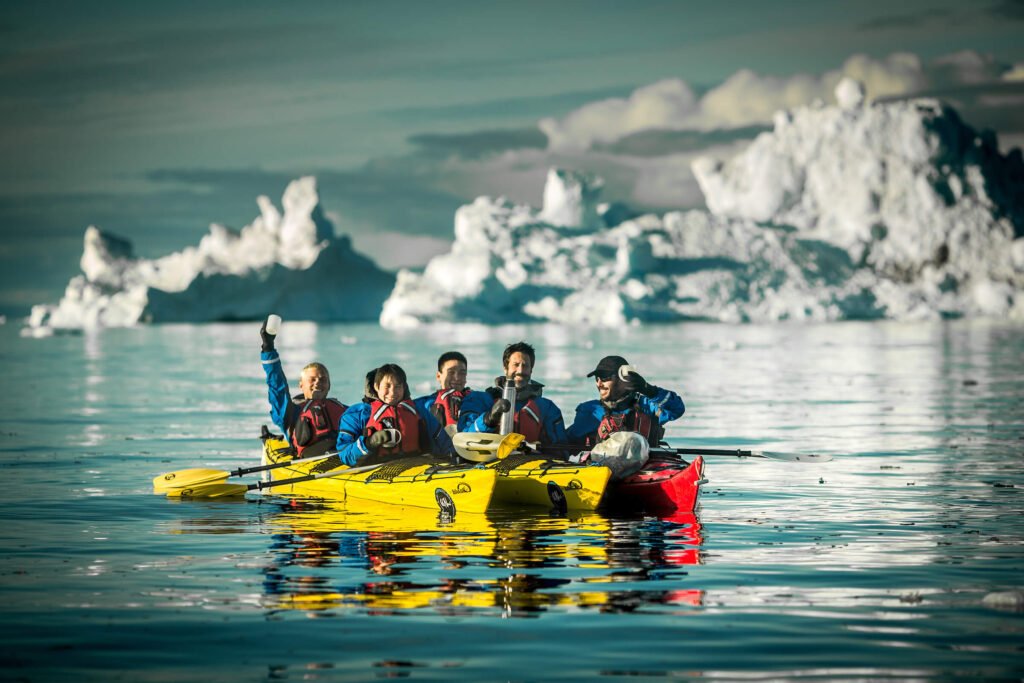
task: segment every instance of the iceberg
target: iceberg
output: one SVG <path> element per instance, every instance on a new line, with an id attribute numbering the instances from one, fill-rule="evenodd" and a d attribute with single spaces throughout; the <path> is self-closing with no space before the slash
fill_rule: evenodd
<path id="1" fill-rule="evenodd" d="M 599 201 L 600 179 L 554 168 L 548 173 L 542 209 L 484 196 L 456 211 L 452 250 L 431 260 L 422 273 L 402 269 L 379 317 L 382 326 L 402 329 L 436 321 L 474 320 L 489 323 L 542 320 L 607 327 L 694 319 L 739 322 L 794 320 L 896 319 L 911 320 L 967 316 L 1024 317 L 1024 166 L 1019 148 L 1001 156 L 994 134 L 974 132 L 952 109 L 933 99 L 866 103 L 862 84 L 846 77 L 836 86 L 836 106 L 817 104 L 775 114 L 773 131 L 763 133 L 743 152 L 728 162 L 700 157 L 691 165 L 709 209 L 634 216 Z"/>
<path id="2" fill-rule="evenodd" d="M 333 226 L 322 213 L 314 177 L 305 177 L 291 182 L 284 193 L 281 212 L 265 195 L 257 199 L 261 215 L 239 232 L 214 223 L 198 245 L 154 260 L 134 257 L 131 242 L 90 225 L 85 232 L 83 253 L 80 262 L 82 274 L 71 279 L 59 304 L 33 306 L 24 334 L 43 337 L 56 331 L 131 326 L 140 323 L 256 320 L 273 311 L 291 320 L 334 321 L 371 321 L 377 319 L 383 303 L 394 286 L 395 276 L 378 268 L 370 259 L 354 251 L 347 236 L 335 236 Z"/>

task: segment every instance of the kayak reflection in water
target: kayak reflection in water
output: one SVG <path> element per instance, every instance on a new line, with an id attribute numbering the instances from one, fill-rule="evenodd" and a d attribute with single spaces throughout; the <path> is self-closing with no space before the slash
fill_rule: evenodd
<path id="1" fill-rule="evenodd" d="M 526 342 L 517 342 L 506 347 L 502 359 L 504 374 L 496 378 L 494 386 L 479 392 L 471 392 L 464 401 L 459 419 L 459 431 L 497 433 L 503 413 L 513 410 L 513 432 L 523 434 L 528 442 L 539 442 L 544 445 L 565 443 L 567 439 L 561 410 L 550 400 L 542 396 L 543 385 L 531 379 L 537 358 L 534 348 Z M 501 394 L 507 382 L 514 383 L 516 390 L 516 402 L 514 409 Z"/>
<path id="2" fill-rule="evenodd" d="M 299 393 L 292 398 L 275 343 L 276 335 L 268 331 L 266 320 L 260 330 L 261 342 L 261 361 L 265 372 L 270 406 L 270 415 L 273 422 L 286 436 L 290 445 L 296 450 L 297 457 L 307 457 L 326 453 L 336 442 L 341 418 L 347 409 L 345 405 L 333 398 L 327 397 L 331 387 L 329 371 L 323 364 L 316 362 L 308 363 L 300 373 Z"/>
<path id="3" fill-rule="evenodd" d="M 568 440 L 573 443 L 591 446 L 603 441 L 616 432 L 635 432 L 641 434 L 652 446 L 660 443 L 664 435 L 664 424 L 682 416 L 685 411 L 685 406 L 680 396 L 674 392 L 650 384 L 622 357 L 613 355 L 602 358 L 595 368 L 586 377 L 594 377 L 599 398 L 583 402 L 577 406 L 574 422 L 567 430 Z"/>
<path id="4" fill-rule="evenodd" d="M 432 414 L 412 401 L 409 396 L 406 374 L 397 364 L 385 364 L 374 371 L 372 395 L 365 397 L 363 402 L 349 408 L 342 417 L 336 444 L 339 457 L 346 465 L 366 465 L 426 453 L 454 457 L 455 451 L 450 438 Z"/>

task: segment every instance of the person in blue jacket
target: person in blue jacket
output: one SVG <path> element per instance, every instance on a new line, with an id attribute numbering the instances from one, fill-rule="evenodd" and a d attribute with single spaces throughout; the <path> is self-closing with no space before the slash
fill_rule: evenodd
<path id="1" fill-rule="evenodd" d="M 468 363 L 466 357 L 458 351 L 447 351 L 438 358 L 436 378 L 439 387 L 437 391 L 415 399 L 416 404 L 431 412 L 442 426 L 447 428 L 452 424 L 451 431 L 456 430 L 462 402 L 472 390 L 466 386 Z"/>
<path id="2" fill-rule="evenodd" d="M 525 435 L 528 442 L 539 442 L 544 445 L 565 443 L 567 438 L 561 411 L 554 402 L 542 396 L 543 385 L 531 379 L 536 357 L 534 347 L 523 341 L 506 346 L 502 359 L 504 374 L 496 378 L 494 385 L 483 391 L 472 391 L 463 401 L 458 423 L 459 431 L 496 433 L 500 426 L 502 415 L 514 408 L 501 396 L 506 382 L 514 382 L 517 391 L 514 413 L 513 431 Z"/>
<path id="3" fill-rule="evenodd" d="M 427 453 L 454 457 L 455 451 L 450 438 L 431 412 L 414 403 L 409 397 L 406 375 L 403 369 L 395 364 L 385 364 L 377 369 L 367 376 L 366 396 L 361 403 L 351 406 L 342 417 L 336 443 L 338 455 L 345 465 L 374 464 L 407 456 Z"/>
<path id="4" fill-rule="evenodd" d="M 261 342 L 261 362 L 265 371 L 271 420 L 280 429 L 296 452 L 297 457 L 307 457 L 327 452 L 336 442 L 340 420 L 348 407 L 328 395 L 331 385 L 328 369 L 323 364 L 316 362 L 309 363 L 301 370 L 299 386 L 300 393 L 292 397 L 275 344 L 276 335 L 268 334 L 265 321 L 260 330 Z"/>
<path id="5" fill-rule="evenodd" d="M 570 442 L 593 446 L 618 431 L 637 432 L 644 436 L 652 446 L 658 444 L 664 435 L 664 424 L 681 416 L 685 411 L 685 406 L 680 396 L 674 392 L 650 384 L 620 356 L 605 356 L 587 376 L 595 378 L 599 398 L 581 403 L 577 407 L 574 421 L 566 431 Z"/>

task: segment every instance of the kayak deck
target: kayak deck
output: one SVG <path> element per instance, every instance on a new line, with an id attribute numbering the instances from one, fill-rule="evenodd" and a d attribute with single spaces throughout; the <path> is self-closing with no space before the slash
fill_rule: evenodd
<path id="1" fill-rule="evenodd" d="M 277 493 L 314 497 L 337 501 L 364 501 L 438 510 L 448 515 L 458 512 L 483 513 L 489 506 L 494 493 L 497 472 L 482 467 L 453 465 L 428 456 L 415 456 L 385 463 L 369 471 L 343 466 L 339 458 L 304 462 L 300 459 L 293 460 L 294 451 L 283 438 L 272 436 L 264 440 L 264 462 L 271 464 L 290 461 L 289 465 L 270 470 L 271 480 L 280 480 L 337 470 L 338 475 L 272 488 Z M 346 469 L 361 470 L 352 474 L 345 474 Z"/>

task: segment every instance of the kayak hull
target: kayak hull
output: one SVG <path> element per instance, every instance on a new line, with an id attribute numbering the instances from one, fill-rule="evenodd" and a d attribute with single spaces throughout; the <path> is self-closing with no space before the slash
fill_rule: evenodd
<path id="1" fill-rule="evenodd" d="M 542 456 L 515 453 L 503 460 L 490 463 L 487 467 L 497 472 L 497 483 L 495 491 L 495 503 L 507 505 L 543 506 L 563 511 L 593 511 L 602 503 L 612 473 L 607 467 L 578 465 L 548 459 Z"/>
<path id="2" fill-rule="evenodd" d="M 698 456 L 691 462 L 668 460 L 652 460 L 643 469 L 620 482 L 614 483 L 609 493 L 608 502 L 612 505 L 628 507 L 637 507 L 654 511 L 673 511 L 692 512 L 695 508 L 701 485 L 705 482 L 703 477 L 704 463 L 702 457 Z"/>
<path id="3" fill-rule="evenodd" d="M 331 459 L 304 463 L 301 459 L 292 461 L 289 465 L 270 470 L 270 479 L 277 481 L 335 470 L 339 475 L 271 488 L 274 493 L 319 498 L 355 505 L 362 503 L 380 503 L 435 510 L 451 515 L 457 512 L 483 513 L 490 504 L 495 490 L 497 473 L 490 469 L 473 466 L 457 467 L 438 462 L 425 455 L 422 464 L 416 463 L 408 467 L 408 459 L 398 463 L 388 463 L 372 470 L 345 474 L 346 467 L 337 460 Z M 264 461 L 268 464 L 291 461 L 295 453 L 284 439 L 272 436 L 264 440 Z"/>

